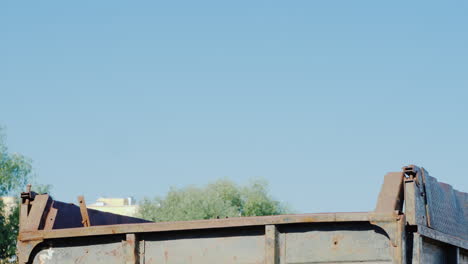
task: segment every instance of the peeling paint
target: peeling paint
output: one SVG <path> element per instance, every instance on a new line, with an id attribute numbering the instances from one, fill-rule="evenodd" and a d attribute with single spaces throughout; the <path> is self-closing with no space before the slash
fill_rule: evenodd
<path id="1" fill-rule="evenodd" d="M 39 255 L 39 260 L 40 264 L 46 264 L 47 262 L 47 260 L 52 260 L 53 254 L 54 252 L 52 248 L 49 248 L 49 249 L 45 251 Z"/>

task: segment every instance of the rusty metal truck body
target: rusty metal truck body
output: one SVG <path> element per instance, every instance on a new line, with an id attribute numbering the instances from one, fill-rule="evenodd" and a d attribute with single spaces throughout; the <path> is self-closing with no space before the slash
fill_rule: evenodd
<path id="1" fill-rule="evenodd" d="M 401 172 L 387 173 L 374 211 L 362 213 L 330 213 L 249 217 L 192 221 L 152 223 L 139 219 L 109 214 L 87 209 L 82 199 L 79 206 L 54 201 L 47 195 L 37 195 L 29 191 L 22 194 L 22 199 L 18 245 L 18 263 L 52 263 L 56 264 L 81 263 L 105 264 L 110 263 L 170 264 L 193 263 L 263 263 L 267 264 L 336 263 L 468 263 L 468 194 L 454 190 L 450 185 L 438 182 L 423 169 L 415 166 L 407 166 Z"/>

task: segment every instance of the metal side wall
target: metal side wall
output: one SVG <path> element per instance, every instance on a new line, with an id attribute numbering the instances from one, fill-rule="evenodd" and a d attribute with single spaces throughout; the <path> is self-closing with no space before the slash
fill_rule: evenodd
<path id="1" fill-rule="evenodd" d="M 406 262 L 418 264 L 457 264 L 461 263 L 468 264 L 468 194 L 455 190 L 449 185 L 444 183 L 438 182 L 435 178 L 430 176 L 424 168 L 419 168 L 415 166 L 409 166 L 403 169 L 407 172 L 407 176 L 404 180 L 404 193 L 406 224 L 406 228 L 411 234 L 412 240 L 408 241 L 409 246 L 407 254 L 408 258 Z"/>
<path id="2" fill-rule="evenodd" d="M 132 234 L 95 237 L 46 240 L 34 254 L 33 263 L 42 264 L 96 264 L 119 263 L 161 264 L 183 264 L 190 263 L 211 264 L 227 263 L 303 264 L 310 263 L 400 263 L 393 261 L 394 253 L 390 239 L 386 232 L 381 228 L 368 222 L 343 222 L 341 223 L 319 223 L 272 225 L 215 229 L 209 229 Z"/>
<path id="3" fill-rule="evenodd" d="M 47 195 L 37 195 L 29 190 L 21 195 L 22 200 L 18 241 L 18 260 L 19 264 L 116 263 L 135 264 L 224 263 L 306 264 L 317 263 L 339 263 L 452 264 L 468 264 L 468 194 L 453 189 L 450 185 L 438 182 L 423 169 L 410 164 L 400 172 L 389 173 L 385 177 L 375 211 L 364 213 L 332 213 L 247 217 L 179 222 L 148 223 L 144 220 L 100 213 L 88 210 L 83 201 L 79 207 L 55 201 Z"/>

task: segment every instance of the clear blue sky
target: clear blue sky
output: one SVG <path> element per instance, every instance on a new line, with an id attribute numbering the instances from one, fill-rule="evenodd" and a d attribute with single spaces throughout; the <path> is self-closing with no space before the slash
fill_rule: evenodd
<path id="1" fill-rule="evenodd" d="M 468 191 L 468 1 L 212 1 L 1 1 L 0 6 L 0 124 L 7 128 L 7 142 L 11 151 L 22 153 L 32 159 L 38 181 L 54 184 L 53 193 L 56 199 L 76 202 L 76 195 L 85 194 L 89 203 L 99 196 L 145 196 L 162 195 L 172 186 L 201 185 L 225 176 L 242 184 L 257 176 L 269 179 L 272 195 L 290 204 L 299 212 L 372 210 L 384 175 L 387 171 L 398 171 L 404 165 L 414 163 L 425 167 L 431 174 L 463 191 Z"/>

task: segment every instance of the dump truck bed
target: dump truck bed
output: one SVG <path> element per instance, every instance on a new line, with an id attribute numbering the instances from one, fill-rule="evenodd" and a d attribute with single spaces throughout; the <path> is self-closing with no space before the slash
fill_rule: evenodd
<path id="1" fill-rule="evenodd" d="M 171 264 L 180 263 L 266 263 L 271 264 L 298 263 L 468 263 L 468 195 L 453 189 L 450 185 L 439 183 L 424 170 L 410 165 L 400 172 L 389 173 L 385 177 L 375 210 L 371 212 L 353 213 L 329 213 L 251 217 L 175 222 L 149 223 L 141 219 L 112 215 L 77 206 L 54 201 L 47 195 L 36 195 L 30 192 L 23 193 L 20 233 L 18 239 L 18 259 L 20 263 L 138 263 L 142 264 L 157 263 Z"/>

